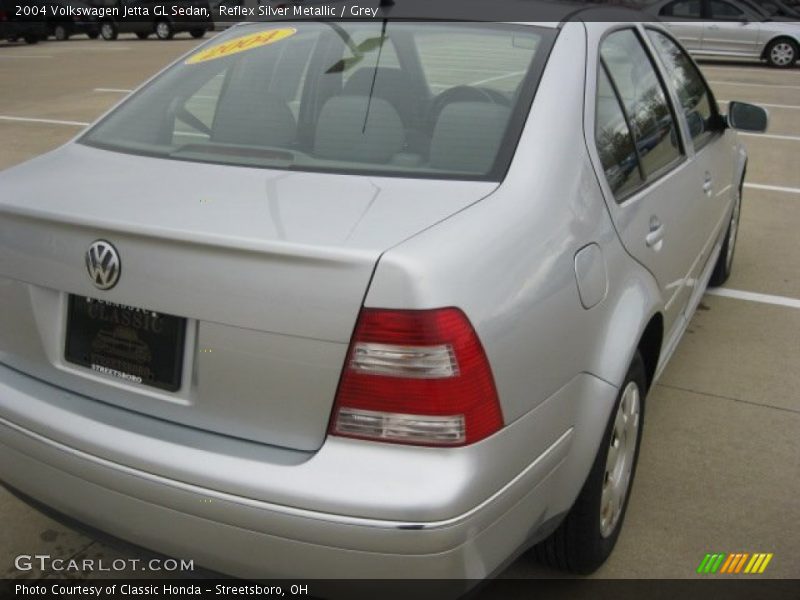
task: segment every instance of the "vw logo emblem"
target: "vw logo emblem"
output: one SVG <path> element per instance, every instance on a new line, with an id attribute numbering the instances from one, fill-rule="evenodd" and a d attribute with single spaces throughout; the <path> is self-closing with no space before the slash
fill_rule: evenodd
<path id="1" fill-rule="evenodd" d="M 121 271 L 121 263 L 118 252 L 112 244 L 104 240 L 97 240 L 91 244 L 86 254 L 86 265 L 90 277 L 97 288 L 103 290 L 108 290 L 114 287 L 117 283 L 119 279 Z"/>

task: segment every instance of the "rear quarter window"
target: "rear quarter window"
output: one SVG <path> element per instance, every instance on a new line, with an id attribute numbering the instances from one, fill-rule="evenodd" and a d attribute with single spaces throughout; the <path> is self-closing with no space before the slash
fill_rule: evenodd
<path id="1" fill-rule="evenodd" d="M 601 61 L 614 87 L 630 126 L 643 176 L 647 180 L 655 178 L 681 160 L 683 154 L 677 125 L 667 95 L 654 66 L 637 33 L 631 28 L 610 33 L 602 43 L 600 51 Z"/>

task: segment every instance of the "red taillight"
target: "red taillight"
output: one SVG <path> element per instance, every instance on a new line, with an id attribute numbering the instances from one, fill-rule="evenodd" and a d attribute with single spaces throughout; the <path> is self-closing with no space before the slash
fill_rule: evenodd
<path id="1" fill-rule="evenodd" d="M 336 400 L 330 432 L 335 435 L 407 444 L 437 446 L 462 446 L 482 440 L 500 429 L 503 421 L 493 377 L 483 347 L 465 314 L 455 307 L 431 310 L 403 310 L 363 309 L 359 318 L 345 365 Z"/>
<path id="2" fill-rule="evenodd" d="M 0 22 L 4 22 L 8 20 L 7 14 L 6 11 L 2 10 L 0 10 Z"/>

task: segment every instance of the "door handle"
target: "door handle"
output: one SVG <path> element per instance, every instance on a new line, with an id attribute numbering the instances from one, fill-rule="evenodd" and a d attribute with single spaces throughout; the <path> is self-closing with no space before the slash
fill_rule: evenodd
<path id="1" fill-rule="evenodd" d="M 650 221 L 649 231 L 645 238 L 645 240 L 647 247 L 659 250 L 663 239 L 664 229 L 663 225 L 657 217 L 653 216 Z"/>
<path id="2" fill-rule="evenodd" d="M 706 173 L 704 182 L 702 188 L 704 192 L 707 196 L 711 196 L 713 192 L 713 179 L 710 173 Z"/>

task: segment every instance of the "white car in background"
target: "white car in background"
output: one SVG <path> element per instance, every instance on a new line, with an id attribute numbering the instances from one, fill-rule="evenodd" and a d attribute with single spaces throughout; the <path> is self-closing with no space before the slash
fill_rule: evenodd
<path id="1" fill-rule="evenodd" d="M 771 66 L 781 68 L 793 67 L 800 56 L 800 22 L 765 20 L 762 14 L 756 12 L 743 3 L 736 0 L 663 0 L 648 7 L 647 12 L 658 17 L 683 44 L 688 51 L 696 56 L 735 57 L 765 60 Z"/>

